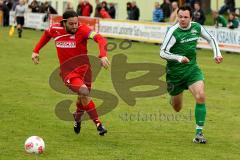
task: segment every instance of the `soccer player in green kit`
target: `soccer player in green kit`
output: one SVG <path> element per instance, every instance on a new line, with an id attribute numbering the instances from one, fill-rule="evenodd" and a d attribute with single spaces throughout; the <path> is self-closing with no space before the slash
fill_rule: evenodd
<path id="1" fill-rule="evenodd" d="M 214 54 L 214 58 L 217 64 L 221 63 L 223 59 L 221 54 L 217 43 L 213 36 L 209 34 L 205 28 L 196 22 L 192 22 L 192 14 L 190 6 L 181 6 L 177 12 L 178 16 L 178 22 L 169 29 L 166 35 L 163 43 L 161 47 L 160 55 L 162 58 L 167 60 L 166 75 L 166 79 L 168 87 L 168 91 L 171 96 L 171 100 L 170 102 L 174 109 L 178 112 L 182 109 L 183 90 L 187 89 L 191 92 L 196 101 L 195 111 L 196 129 L 196 135 L 192 142 L 196 143 L 206 143 L 207 141 L 203 134 L 202 130 L 204 125 L 206 114 L 205 98 L 204 85 L 204 77 L 196 62 L 196 50 L 197 40 L 201 37 L 207 40 L 212 47 Z"/>

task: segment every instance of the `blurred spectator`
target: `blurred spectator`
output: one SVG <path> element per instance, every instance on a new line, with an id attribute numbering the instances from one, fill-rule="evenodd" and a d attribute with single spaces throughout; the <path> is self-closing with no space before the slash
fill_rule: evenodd
<path id="1" fill-rule="evenodd" d="M 94 17 L 101 17 L 100 12 L 99 14 L 100 9 L 101 11 L 102 5 L 99 1 L 100 0 L 95 0 L 96 6 L 95 10 L 95 14 Z"/>
<path id="2" fill-rule="evenodd" d="M 91 13 L 92 13 L 93 9 L 92 5 L 90 4 L 88 0 L 83 0 L 81 7 L 81 16 L 85 16 L 90 17 Z"/>
<path id="3" fill-rule="evenodd" d="M 171 24 L 175 24 L 177 22 L 177 18 L 178 4 L 175 0 L 173 3 L 172 1 L 172 10 L 169 21 Z"/>
<path id="4" fill-rule="evenodd" d="M 108 12 L 112 19 L 115 19 L 116 14 L 116 10 L 114 4 L 113 3 L 109 3 L 109 5 L 110 7 Z"/>
<path id="5" fill-rule="evenodd" d="M 131 4 L 132 8 L 131 7 L 130 20 L 139 20 L 140 15 L 140 11 L 138 7 L 137 6 L 135 1 L 134 0 Z"/>
<path id="6" fill-rule="evenodd" d="M 40 2 L 39 7 L 39 13 L 44 13 L 45 11 L 44 7 L 44 3 Z"/>
<path id="7" fill-rule="evenodd" d="M 6 6 L 7 4 L 7 6 L 10 12 L 12 10 L 13 6 L 13 1 L 11 0 L 5 0 L 4 2 Z"/>
<path id="8" fill-rule="evenodd" d="M 127 19 L 130 20 L 132 8 L 132 6 L 131 2 L 127 2 L 126 4 L 127 14 Z"/>
<path id="9" fill-rule="evenodd" d="M 235 0 L 224 0 L 224 5 L 220 8 L 219 13 L 219 14 L 223 14 L 229 10 L 231 12 L 235 12 Z"/>
<path id="10" fill-rule="evenodd" d="M 41 3 L 39 11 L 41 13 L 45 13 L 46 14 L 43 19 L 43 22 L 46 22 L 48 19 L 50 14 L 57 14 L 57 11 L 50 5 L 48 1 L 44 2 L 46 3 Z"/>
<path id="11" fill-rule="evenodd" d="M 40 8 L 40 12 L 42 13 L 51 14 L 57 14 L 57 11 L 50 5 L 48 1 L 46 1 L 46 2 L 41 4 Z"/>
<path id="12" fill-rule="evenodd" d="M 19 3 L 19 0 L 13 0 L 13 10 L 14 12 L 16 7 Z"/>
<path id="13" fill-rule="evenodd" d="M 111 17 L 107 11 L 106 11 L 104 7 L 100 8 L 98 8 L 98 12 L 100 13 L 100 18 L 107 19 L 111 19 Z"/>
<path id="14" fill-rule="evenodd" d="M 205 19 L 205 15 L 202 9 L 201 10 L 200 2 L 195 2 L 194 5 L 193 17 L 193 21 L 197 22 L 202 25 L 204 25 Z"/>
<path id="15" fill-rule="evenodd" d="M 108 5 L 106 1 L 103 1 L 101 4 L 102 9 L 103 7 L 108 13 L 109 7 L 108 9 Z"/>
<path id="16" fill-rule="evenodd" d="M 222 27 L 226 27 L 227 25 L 227 20 L 221 15 L 219 15 L 217 11 L 212 11 L 212 15 L 214 19 L 215 25 L 216 27 L 220 27 L 218 26 Z"/>
<path id="17" fill-rule="evenodd" d="M 25 7 L 25 2 L 24 0 L 20 0 L 18 5 L 16 6 L 15 11 L 15 20 L 17 23 L 18 37 L 20 38 L 22 37 L 22 33 L 24 22 L 25 22 L 24 15 L 26 13 L 27 9 L 26 5 Z"/>
<path id="18" fill-rule="evenodd" d="M 239 27 L 239 22 L 237 18 L 235 13 L 234 12 L 230 12 L 229 15 L 228 19 L 228 23 L 227 27 L 231 29 L 234 29 Z"/>
<path id="19" fill-rule="evenodd" d="M 65 11 L 70 10 L 74 10 L 72 5 L 71 1 L 67 1 L 66 8 L 65 6 Z"/>
<path id="20" fill-rule="evenodd" d="M 3 13 L 3 26 L 9 26 L 9 13 L 10 11 L 6 4 L 5 4 L 3 0 L 0 0 L 0 9 Z"/>
<path id="21" fill-rule="evenodd" d="M 76 13 L 77 11 L 78 16 L 81 16 L 82 10 L 81 12 L 82 0 L 79 0 L 79 2 L 77 6 Z"/>
<path id="22" fill-rule="evenodd" d="M 160 7 L 161 7 L 163 11 L 164 19 L 167 18 L 169 18 L 171 13 L 171 4 L 169 0 L 164 0 Z"/>
<path id="23" fill-rule="evenodd" d="M 38 4 L 37 0 L 33 0 L 28 7 L 30 8 L 33 13 L 38 13 L 40 8 L 39 3 Z"/>
<path id="24" fill-rule="evenodd" d="M 159 2 L 155 2 L 155 10 L 153 12 L 153 22 L 162 22 L 163 20 L 163 12 L 161 8 L 160 7 L 160 3 Z"/>
<path id="25" fill-rule="evenodd" d="M 197 1 L 195 0 L 186 0 L 185 3 L 187 5 L 192 6 L 190 7 L 194 8 L 194 3 Z"/>
<path id="26" fill-rule="evenodd" d="M 9 19 L 10 11 L 12 10 L 13 4 L 11 0 L 5 0 L 4 3 L 7 7 L 5 13 L 4 14 L 3 25 L 5 26 L 9 26 Z"/>

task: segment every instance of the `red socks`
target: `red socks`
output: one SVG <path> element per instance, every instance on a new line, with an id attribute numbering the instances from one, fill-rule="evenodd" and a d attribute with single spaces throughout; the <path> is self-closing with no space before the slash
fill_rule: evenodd
<path id="1" fill-rule="evenodd" d="M 84 109 L 82 105 L 81 104 L 77 102 L 76 105 L 77 109 L 76 107 L 76 112 L 74 114 L 75 121 L 81 121 L 81 119 L 84 113 Z"/>
<path id="2" fill-rule="evenodd" d="M 94 102 L 91 100 L 87 106 L 82 106 L 81 104 L 77 103 L 76 105 L 77 107 L 76 112 L 81 114 L 79 115 L 82 116 L 85 110 L 87 112 L 89 116 L 97 126 L 100 122 L 101 123 L 98 117 L 98 116 L 95 106 Z"/>

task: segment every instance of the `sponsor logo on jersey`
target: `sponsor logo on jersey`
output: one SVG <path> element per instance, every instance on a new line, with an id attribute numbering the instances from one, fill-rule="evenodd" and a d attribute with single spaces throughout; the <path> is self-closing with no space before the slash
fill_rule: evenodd
<path id="1" fill-rule="evenodd" d="M 73 35 L 68 38 L 72 39 L 75 39 L 75 35 Z"/>
<path id="2" fill-rule="evenodd" d="M 72 41 L 59 41 L 57 42 L 56 43 L 56 47 L 61 48 L 76 48 L 76 42 Z"/>
<path id="3" fill-rule="evenodd" d="M 192 37 L 194 38 L 185 39 L 185 38 L 180 41 L 180 43 L 184 43 L 193 41 L 198 40 L 198 37 Z"/>
<path id="4" fill-rule="evenodd" d="M 54 31 L 59 35 L 60 35 L 60 32 L 58 31 Z"/>
<path id="5" fill-rule="evenodd" d="M 191 31 L 192 34 L 197 34 L 197 30 L 193 29 Z"/>

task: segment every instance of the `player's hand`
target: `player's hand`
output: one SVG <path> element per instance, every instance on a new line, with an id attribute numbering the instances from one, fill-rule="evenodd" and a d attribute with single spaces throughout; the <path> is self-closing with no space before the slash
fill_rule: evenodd
<path id="1" fill-rule="evenodd" d="M 100 57 L 101 63 L 101 65 L 106 69 L 109 67 L 110 63 L 107 57 L 102 57 L 101 59 Z"/>
<path id="2" fill-rule="evenodd" d="M 219 64 L 223 61 L 223 57 L 222 56 L 219 56 L 215 57 L 215 61 L 218 65 Z"/>
<path id="3" fill-rule="evenodd" d="M 181 59 L 181 63 L 186 64 L 187 62 L 188 64 L 190 60 L 186 57 L 185 56 Z"/>
<path id="4" fill-rule="evenodd" d="M 34 52 L 32 54 L 32 60 L 34 63 L 35 64 L 39 64 L 39 54 L 38 54 Z"/>

